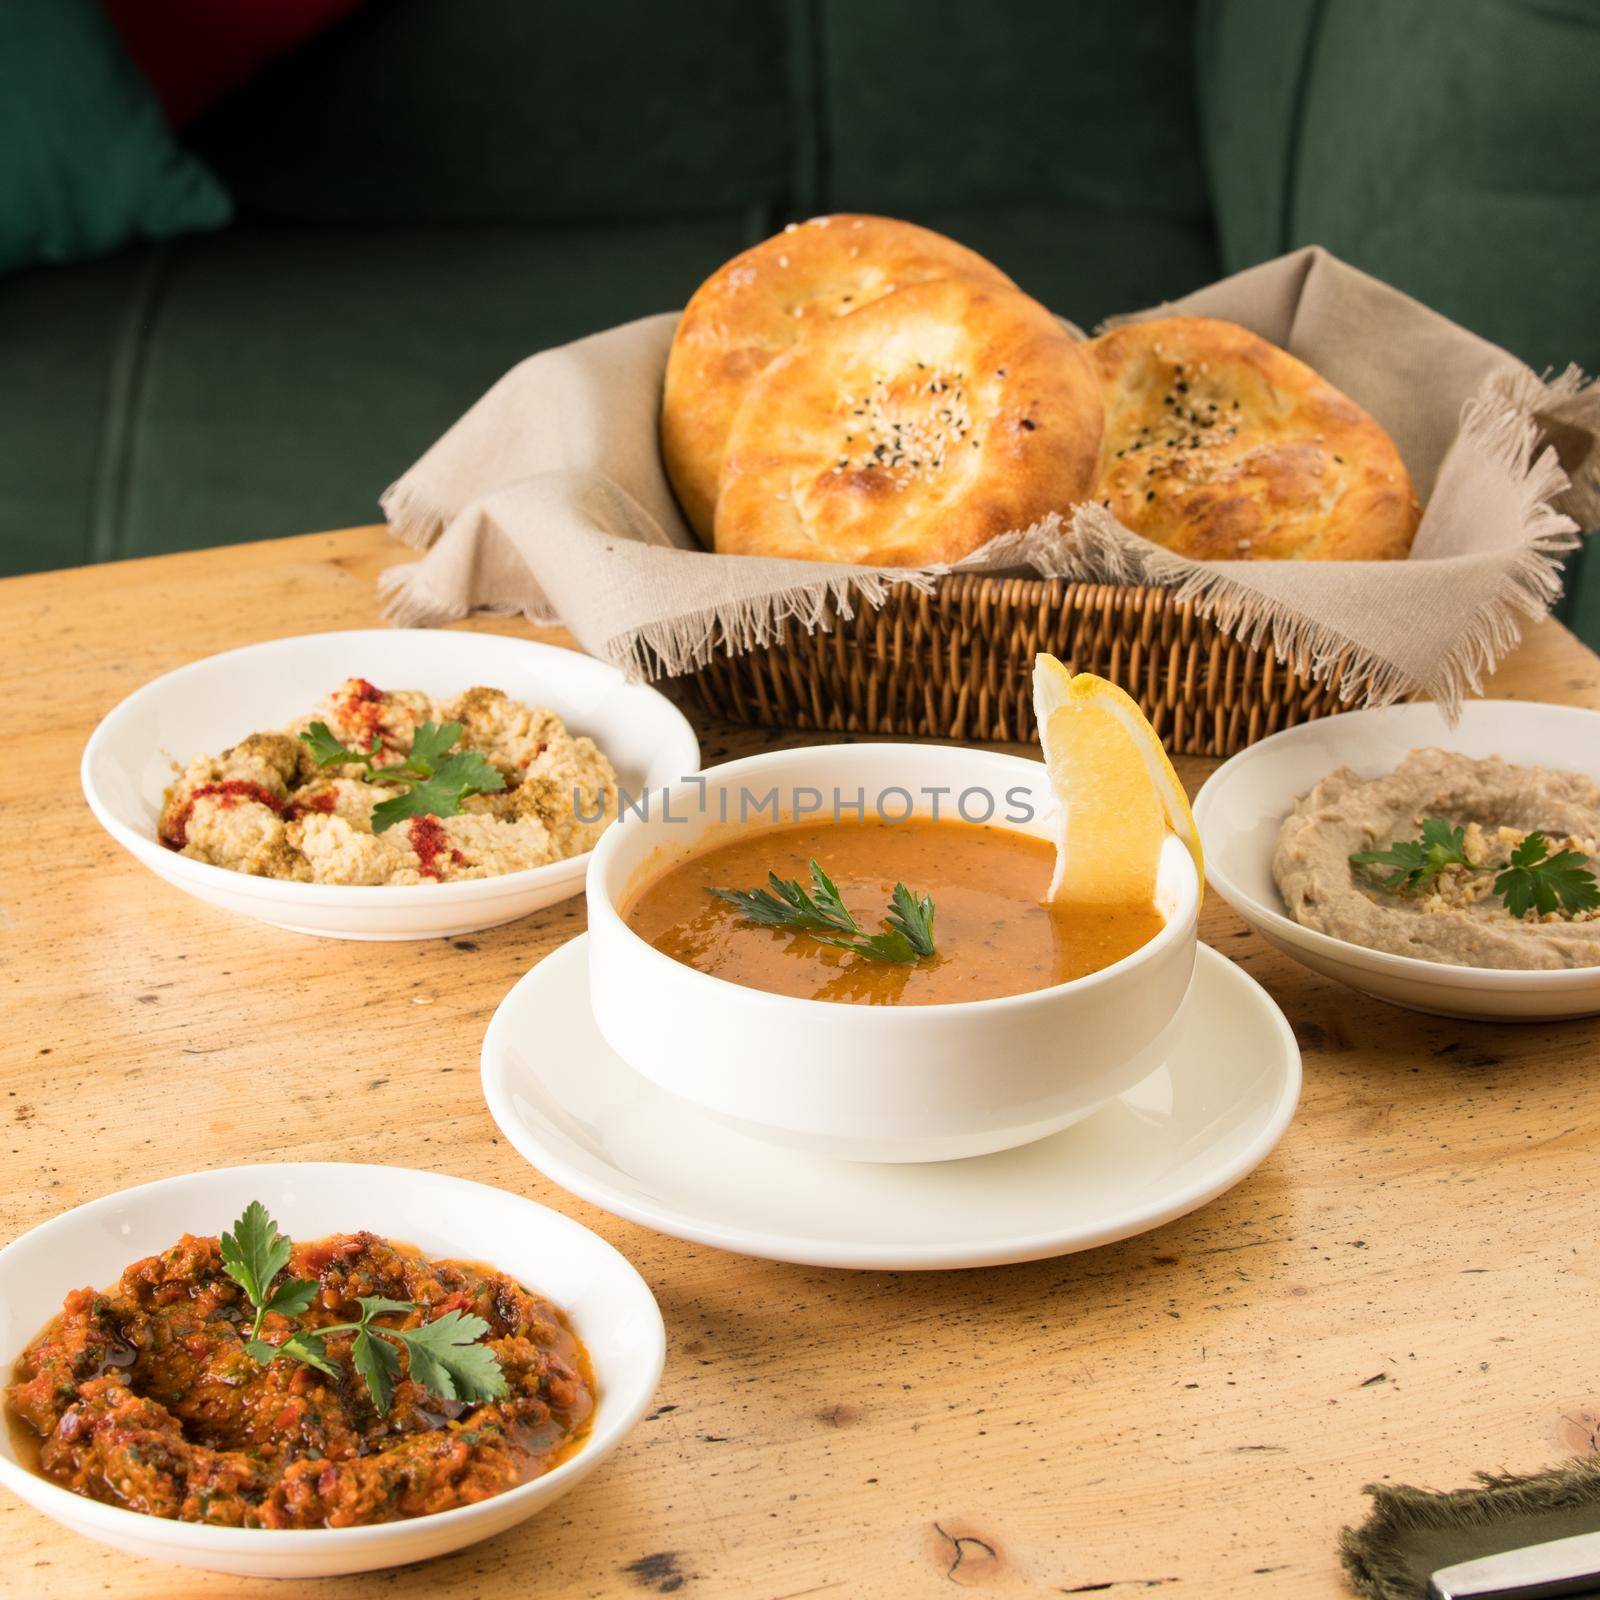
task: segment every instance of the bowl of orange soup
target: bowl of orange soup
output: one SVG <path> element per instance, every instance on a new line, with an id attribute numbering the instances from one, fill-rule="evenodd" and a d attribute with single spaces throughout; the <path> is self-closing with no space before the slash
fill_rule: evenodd
<path id="1" fill-rule="evenodd" d="M 1194 969 L 1199 882 L 1191 856 L 1175 837 L 1162 846 L 1153 899 L 1144 905 L 1050 903 L 1056 803 L 1042 763 L 990 751 L 908 744 L 822 746 L 756 755 L 641 797 L 601 839 L 587 872 L 591 999 L 598 1028 L 612 1048 L 642 1076 L 744 1131 L 780 1144 L 872 1162 L 952 1159 L 1026 1144 L 1080 1120 L 1160 1066 Z"/>

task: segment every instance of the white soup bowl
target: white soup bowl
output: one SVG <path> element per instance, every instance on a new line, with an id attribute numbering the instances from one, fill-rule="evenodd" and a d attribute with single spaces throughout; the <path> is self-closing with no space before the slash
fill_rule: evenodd
<path id="1" fill-rule="evenodd" d="M 625 813 L 596 846 L 587 876 L 591 999 L 597 1027 L 619 1056 L 647 1079 L 742 1130 L 780 1144 L 838 1157 L 899 1163 L 960 1158 L 1030 1143 L 1080 1120 L 1155 1070 L 1167 1053 L 1170 1028 L 1189 987 L 1195 961 L 1198 878 L 1190 856 L 1175 838 L 1163 847 L 1156 898 L 1166 924 L 1147 944 L 1115 964 L 1071 982 L 1001 998 L 930 1005 L 865 1005 L 780 996 L 700 972 L 658 951 L 627 925 L 622 914 L 632 892 L 659 872 L 725 835 L 747 792 L 753 805 L 776 787 L 776 816 L 789 821 L 839 790 L 849 803 L 862 791 L 869 817 L 884 796 L 884 815 L 929 814 L 937 802 L 951 815 L 958 795 L 969 794 L 967 820 L 983 820 L 987 795 L 995 824 L 1049 839 L 1054 801 L 1043 763 L 989 751 L 919 744 L 825 745 L 760 755 L 714 768 L 642 815 Z M 747 826 L 770 825 L 771 812 Z"/>

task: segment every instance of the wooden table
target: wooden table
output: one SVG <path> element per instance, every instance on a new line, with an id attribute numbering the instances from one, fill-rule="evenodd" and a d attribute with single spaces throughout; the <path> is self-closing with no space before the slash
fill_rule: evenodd
<path id="1" fill-rule="evenodd" d="M 1305 1053 L 1305 1099 L 1283 1145 L 1249 1180 L 1198 1213 L 1126 1243 L 1030 1266 L 933 1274 L 848 1273 L 766 1263 L 664 1238 L 572 1199 L 509 1150 L 480 1100 L 476 1055 L 489 1014 L 516 977 L 584 925 L 581 900 L 465 941 L 379 946 L 312 940 L 232 918 L 162 885 L 101 833 L 79 797 L 76 763 L 95 719 L 153 674 L 254 639 L 377 622 L 373 575 L 402 554 L 375 530 L 357 530 L 10 580 L 0 584 L 0 642 L 9 694 L 0 798 L 6 825 L 0 1117 L 8 1134 L 0 1180 L 0 1239 L 128 1183 L 214 1165 L 296 1158 L 391 1162 L 452 1172 L 526 1194 L 582 1220 L 634 1260 L 661 1301 L 671 1349 L 656 1408 L 605 1467 L 549 1512 L 504 1537 L 419 1568 L 293 1587 L 297 1596 L 465 1596 L 932 1597 L 962 1586 L 1019 1596 L 1170 1587 L 1181 1596 L 1341 1594 L 1334 1540 L 1376 1477 L 1455 1487 L 1477 1469 L 1530 1470 L 1595 1446 L 1600 1426 L 1600 1257 L 1595 1252 L 1600 1026 L 1480 1026 L 1410 1015 L 1317 977 L 1265 946 L 1212 896 L 1201 935 L 1266 984 L 1290 1017 Z M 278 1598 L 289 1588 L 127 1561 L 0 1497 L 0 1595 Z M 1547 623 L 1499 671 L 1492 693 L 1600 707 L 1600 660 Z M 708 763 L 771 744 L 768 734 L 699 719 Z M 1179 761 L 1192 787 L 1212 763 Z M 500 617 L 471 626 L 530 633 Z"/>

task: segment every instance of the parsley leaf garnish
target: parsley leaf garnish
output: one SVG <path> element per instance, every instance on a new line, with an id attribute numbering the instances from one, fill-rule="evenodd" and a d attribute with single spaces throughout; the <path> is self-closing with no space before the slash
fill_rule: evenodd
<path id="1" fill-rule="evenodd" d="M 901 883 L 896 883 L 883 931 L 869 935 L 844 905 L 835 884 L 814 858 L 810 863 L 811 888 L 769 872 L 769 888 L 738 890 L 711 888 L 708 892 L 740 909 L 747 920 L 769 928 L 809 932 L 818 942 L 844 949 L 873 960 L 893 964 L 909 964 L 934 955 L 934 904 L 929 896 L 916 894 Z"/>
<path id="2" fill-rule="evenodd" d="M 485 756 L 473 750 L 448 754 L 464 732 L 461 722 L 424 723 L 415 728 L 411 750 L 401 763 L 379 767 L 373 763 L 383 744 L 376 734 L 367 753 L 348 748 L 338 741 L 325 723 L 317 721 L 299 735 L 319 767 L 337 765 L 358 767 L 357 779 L 368 784 L 402 787 L 407 791 L 378 803 L 372 813 L 373 832 L 381 833 L 405 818 L 427 815 L 442 817 L 459 814 L 461 801 L 472 794 L 501 792 L 505 786 L 504 776 Z"/>
<path id="3" fill-rule="evenodd" d="M 1508 865 L 1495 876 L 1493 888 L 1513 917 L 1521 918 L 1536 910 L 1541 916 L 1563 910 L 1571 916 L 1600 906 L 1600 885 L 1582 853 L 1567 848 L 1551 856 L 1548 837 L 1538 830 L 1529 833 L 1513 848 Z M 1464 852 L 1464 829 L 1437 817 L 1424 820 L 1420 840 L 1397 841 L 1382 851 L 1361 851 L 1348 857 L 1352 868 L 1367 869 L 1386 867 L 1394 869 L 1387 877 L 1372 870 L 1371 874 L 1380 887 L 1399 896 L 1413 896 L 1434 882 L 1447 867 L 1460 866 L 1475 874 L 1492 870 L 1469 862 Z"/>
<path id="4" fill-rule="evenodd" d="M 411 1377 L 436 1396 L 473 1403 L 497 1398 L 506 1392 L 506 1382 L 493 1352 L 480 1342 L 489 1326 L 480 1316 L 453 1310 L 414 1329 L 381 1330 L 384 1334 L 401 1342 L 408 1351 Z"/>
<path id="5" fill-rule="evenodd" d="M 769 873 L 770 890 L 758 888 L 745 891 L 713 888 L 708 892 L 742 909 L 746 919 L 764 926 L 855 933 L 861 932 L 859 925 L 843 904 L 835 885 L 816 861 L 811 860 L 810 869 L 813 888 L 809 891 L 796 880 L 780 880 L 775 873 Z"/>
<path id="6" fill-rule="evenodd" d="M 1548 838 L 1540 831 L 1530 832 L 1512 851 L 1509 866 L 1495 878 L 1494 891 L 1503 898 L 1508 911 L 1519 919 L 1535 908 L 1541 916 L 1561 910 L 1574 914 L 1600 906 L 1600 886 L 1584 855 L 1568 848 L 1550 856 Z"/>
<path id="7" fill-rule="evenodd" d="M 1381 887 L 1396 895 L 1413 895 L 1438 878 L 1445 868 L 1454 865 L 1470 867 L 1464 851 L 1464 829 L 1439 818 L 1428 818 L 1423 822 L 1420 840 L 1398 841 L 1381 851 L 1362 851 L 1349 856 L 1352 867 L 1391 867 L 1395 869 L 1388 877 L 1372 872 Z"/>
<path id="8" fill-rule="evenodd" d="M 293 1317 L 305 1313 L 315 1295 L 316 1285 L 308 1280 L 290 1278 L 273 1289 L 273 1281 L 288 1264 L 292 1242 L 280 1233 L 260 1202 L 251 1201 L 230 1233 L 224 1232 L 218 1242 L 225 1273 L 243 1288 L 256 1313 L 250 1340 L 258 1343 L 265 1315 L 272 1313 Z"/>
<path id="9" fill-rule="evenodd" d="M 891 929 L 900 932 L 909 942 L 919 958 L 931 957 L 935 953 L 934 936 L 934 906 L 930 896 L 916 894 L 901 883 L 897 883 L 891 897 L 891 908 L 885 919 Z"/>
<path id="10" fill-rule="evenodd" d="M 305 1313 L 315 1297 L 317 1286 L 312 1280 L 288 1278 L 274 1289 L 273 1281 L 288 1263 L 292 1246 L 259 1202 L 251 1202 L 231 1232 L 222 1234 L 219 1244 L 225 1272 L 244 1290 L 256 1313 L 251 1335 L 242 1348 L 263 1367 L 280 1358 L 290 1359 L 338 1379 L 342 1371 L 328 1354 L 327 1341 L 333 1334 L 353 1332 L 351 1359 L 379 1414 L 387 1414 L 401 1369 L 400 1348 L 407 1352 L 410 1378 L 436 1398 L 476 1403 L 503 1397 L 509 1389 L 496 1354 L 481 1341 L 490 1327 L 481 1317 L 454 1310 L 413 1330 L 380 1326 L 374 1319 L 389 1313 L 408 1314 L 419 1309 L 414 1303 L 377 1296 L 358 1297 L 360 1320 L 293 1331 L 278 1345 L 260 1336 L 263 1321 L 268 1312 L 295 1318 Z"/>

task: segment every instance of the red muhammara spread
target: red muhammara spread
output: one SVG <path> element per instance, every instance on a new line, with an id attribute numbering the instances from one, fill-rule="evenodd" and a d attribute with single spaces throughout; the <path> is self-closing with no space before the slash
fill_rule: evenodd
<path id="1" fill-rule="evenodd" d="M 412 1301 L 418 1309 L 383 1317 L 392 1326 L 416 1326 L 456 1309 L 481 1316 L 510 1391 L 503 1399 L 475 1405 L 439 1399 L 406 1377 L 397 1381 L 389 1414 L 379 1415 L 351 1363 L 352 1334 L 332 1334 L 326 1344 L 340 1378 L 281 1358 L 261 1367 L 244 1350 L 252 1319 L 244 1293 L 224 1272 L 216 1238 L 186 1236 L 171 1250 L 131 1265 L 111 1291 L 75 1290 L 58 1316 L 21 1356 L 6 1396 L 10 1411 L 39 1442 L 38 1470 L 48 1479 L 95 1500 L 171 1519 L 255 1528 L 343 1527 L 415 1517 L 486 1499 L 545 1473 L 582 1441 L 595 1403 L 586 1354 L 556 1307 L 501 1274 L 466 1262 L 430 1261 L 367 1232 L 295 1246 L 287 1271 L 318 1283 L 317 1297 L 297 1325 L 308 1330 L 353 1319 L 358 1295 Z M 286 1331 L 284 1318 L 268 1316 L 265 1334 Z"/>

